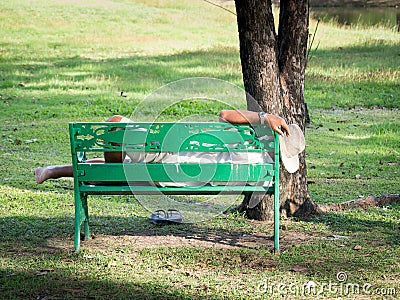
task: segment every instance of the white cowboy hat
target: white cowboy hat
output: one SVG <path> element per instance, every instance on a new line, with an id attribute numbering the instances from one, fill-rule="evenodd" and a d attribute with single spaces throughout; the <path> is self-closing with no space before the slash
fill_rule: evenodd
<path id="1" fill-rule="evenodd" d="M 290 136 L 279 136 L 279 142 L 281 157 L 281 159 L 286 170 L 290 173 L 296 172 L 299 168 L 299 155 L 305 148 L 305 139 L 302 131 L 297 124 L 290 124 L 289 127 L 290 132 Z"/>

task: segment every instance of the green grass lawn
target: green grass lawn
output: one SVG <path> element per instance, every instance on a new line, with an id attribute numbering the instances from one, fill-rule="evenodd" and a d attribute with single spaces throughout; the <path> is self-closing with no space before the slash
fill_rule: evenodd
<path id="1" fill-rule="evenodd" d="M 148 212 L 131 197 L 90 197 L 89 202 L 93 240 L 84 242 L 82 252 L 73 253 L 73 197 L 71 180 L 57 180 L 38 185 L 34 182 L 33 169 L 38 166 L 69 163 L 68 121 L 103 121 L 113 114 L 131 115 L 140 102 L 157 88 L 174 81 L 191 77 L 213 77 L 243 87 L 235 16 L 203 1 L 146 1 L 106 0 L 75 1 L 13 0 L 0 3 L 0 293 L 2 299 L 272 299 L 282 296 L 299 299 L 320 298 L 393 298 L 400 293 L 400 225 L 400 206 L 395 204 L 384 207 L 328 213 L 305 220 L 282 219 L 282 252 L 279 257 L 272 254 L 272 223 L 248 220 L 238 213 L 225 214 L 204 222 L 179 226 L 156 227 L 147 221 Z M 400 181 L 400 50 L 399 33 L 383 27 L 363 28 L 338 27 L 333 24 L 319 24 L 315 40 L 320 43 L 307 67 L 305 94 L 312 122 L 306 130 L 308 178 L 311 197 L 318 203 L 342 202 L 363 196 L 399 193 Z M 180 119 L 188 115 L 217 113 L 222 107 L 188 103 L 167 112 L 166 119 Z M 226 104 L 245 109 L 245 104 L 232 99 Z M 317 23 L 310 21 L 310 32 L 314 31 Z M 122 90 L 128 97 L 120 97 Z M 227 8 L 235 10 L 228 2 Z"/>

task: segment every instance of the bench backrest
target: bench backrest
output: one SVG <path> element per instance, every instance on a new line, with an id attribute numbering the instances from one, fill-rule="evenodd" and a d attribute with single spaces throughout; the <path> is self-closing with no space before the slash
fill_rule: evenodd
<path id="1" fill-rule="evenodd" d="M 201 123 L 174 123 L 170 122 L 156 123 L 134 123 L 81 122 L 69 124 L 72 159 L 75 174 L 77 174 L 79 181 L 164 181 L 176 182 L 195 181 L 237 181 L 256 182 L 262 180 L 272 180 L 275 172 L 279 165 L 278 136 L 266 125 L 257 124 L 251 125 L 235 125 L 228 123 L 217 122 Z M 214 163 L 201 165 L 195 164 L 123 164 L 122 169 L 120 164 L 84 164 L 87 154 L 103 152 L 120 152 L 118 151 L 137 152 L 268 152 L 272 158 L 275 158 L 275 163 L 255 164 L 251 163 L 235 165 Z"/>

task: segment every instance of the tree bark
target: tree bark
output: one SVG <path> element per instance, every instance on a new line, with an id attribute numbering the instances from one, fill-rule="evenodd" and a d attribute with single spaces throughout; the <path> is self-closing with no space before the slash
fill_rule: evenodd
<path id="1" fill-rule="evenodd" d="M 236 7 L 240 46 L 240 53 L 245 90 L 254 98 L 261 109 L 267 112 L 280 115 L 289 123 L 297 123 L 304 131 L 305 124 L 304 81 L 308 35 L 308 0 L 281 0 L 280 5 L 279 30 L 277 35 L 275 31 L 271 0 L 264 1 L 254 0 L 235 0 Z M 300 156 L 300 170 L 291 175 L 281 166 L 280 195 L 281 214 L 291 216 L 301 216 L 316 210 L 316 206 L 310 198 L 306 178 L 307 174 L 305 160 L 305 151 Z M 273 202 L 270 196 L 265 196 L 255 208 L 248 208 L 249 198 L 245 198 L 241 208 L 246 211 L 248 217 L 260 220 L 272 219 L 273 211 Z M 259 110 L 249 99 L 247 105 L 249 110 Z"/>
<path id="2" fill-rule="evenodd" d="M 254 98 L 264 111 L 276 114 L 280 112 L 280 90 L 278 77 L 279 75 L 277 57 L 277 36 L 275 32 L 275 28 L 272 10 L 272 5 L 270 0 L 265 1 L 253 0 L 236 0 L 236 7 L 240 47 L 240 54 L 244 84 L 246 92 Z M 260 108 L 248 98 L 248 108 L 252 110 L 259 110 Z"/>
<path id="3" fill-rule="evenodd" d="M 305 71 L 307 60 L 306 56 L 308 37 L 309 13 L 308 0 L 282 0 L 280 3 L 280 11 L 278 41 L 279 54 L 278 58 L 280 85 L 282 93 L 282 108 L 281 113 L 288 123 L 297 123 L 305 132 L 305 116 L 306 118 L 304 95 L 304 85 Z M 307 182 L 307 174 L 305 156 L 305 151 L 299 155 L 300 163 L 300 170 L 293 174 L 290 174 L 281 167 L 281 181 L 282 183 L 280 193 L 285 201 L 284 207 L 287 215 L 303 215 L 315 210 L 316 206 L 311 200 L 308 189 Z"/>

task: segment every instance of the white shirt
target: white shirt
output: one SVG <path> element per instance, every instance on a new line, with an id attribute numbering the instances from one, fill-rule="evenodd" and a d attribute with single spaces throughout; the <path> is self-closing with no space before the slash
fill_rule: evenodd
<path id="1" fill-rule="evenodd" d="M 264 163 L 273 163 L 273 160 L 267 152 L 194 152 L 146 152 L 128 152 L 125 162 L 138 163 L 166 163 L 171 164 L 194 163 L 202 164 L 209 163 L 216 163 L 247 164 L 250 162 L 251 164 Z M 177 187 L 203 185 L 208 183 L 196 182 L 158 182 L 157 185 L 164 186 Z M 242 185 L 242 183 L 236 182 L 210 182 L 211 185 Z M 261 182 L 257 183 L 251 183 L 251 185 L 257 185 L 268 186 L 271 182 Z"/>

